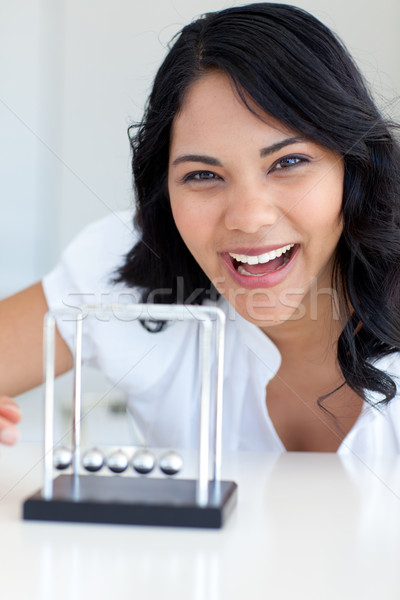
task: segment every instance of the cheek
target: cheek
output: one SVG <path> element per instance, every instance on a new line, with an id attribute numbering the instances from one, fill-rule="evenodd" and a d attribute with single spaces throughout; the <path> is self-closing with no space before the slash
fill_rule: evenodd
<path id="1" fill-rule="evenodd" d="M 171 193 L 171 190 L 169 193 L 171 210 L 175 224 L 178 230 L 183 238 L 185 237 L 185 231 L 190 228 L 191 220 L 189 211 L 187 207 L 184 202 L 180 199 L 178 194 Z"/>
<path id="2" fill-rule="evenodd" d="M 174 221 L 176 226 L 182 237 L 185 237 L 184 234 L 188 226 L 190 226 L 190 221 L 187 217 L 185 210 L 180 210 L 178 204 L 171 200 L 171 209 Z"/>
<path id="3" fill-rule="evenodd" d="M 171 197 L 171 209 L 175 224 L 184 242 L 190 251 L 195 257 L 205 242 L 206 234 L 208 229 L 207 220 L 200 210 L 194 210 L 194 207 L 190 203 L 175 197 Z"/>
<path id="4" fill-rule="evenodd" d="M 314 239 L 317 240 L 323 238 L 335 237 L 342 228 L 342 216 L 340 210 L 332 209 L 332 207 L 327 207 L 323 208 L 319 207 L 316 209 L 312 206 L 309 207 L 305 205 L 302 208 L 301 214 L 294 216 L 297 222 L 301 222 L 304 230 L 310 239 Z"/>
<path id="5" fill-rule="evenodd" d="M 181 193 L 175 189 L 170 189 L 170 204 L 173 217 L 177 228 L 186 244 L 190 248 L 211 238 L 215 234 L 219 218 L 218 212 L 215 204 L 209 198 L 205 199 L 198 197 L 193 197 L 189 194 Z"/>
<path id="6" fill-rule="evenodd" d="M 292 219 L 304 231 L 311 241 L 331 237 L 336 239 L 342 230 L 342 189 L 335 181 L 331 187 L 328 183 L 323 187 L 317 186 L 310 192 L 306 193 L 298 198 L 292 205 L 288 212 Z"/>

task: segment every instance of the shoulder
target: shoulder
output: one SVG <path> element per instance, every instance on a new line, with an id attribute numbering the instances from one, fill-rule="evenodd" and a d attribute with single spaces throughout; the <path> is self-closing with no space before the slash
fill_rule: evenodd
<path id="1" fill-rule="evenodd" d="M 117 302 L 121 293 L 126 297 L 126 293 L 130 293 L 129 300 L 133 302 L 137 300 L 137 290 L 128 290 L 125 286 L 113 284 L 118 267 L 123 263 L 124 257 L 138 240 L 138 236 L 133 227 L 133 212 L 127 211 L 114 213 L 85 227 L 79 235 L 67 246 L 55 268 L 43 278 L 42 283 L 47 305 L 50 310 L 61 309 L 75 310 L 83 305 Z M 59 318 L 57 322 L 58 329 L 70 348 L 74 346 L 74 332 L 70 321 Z M 95 355 L 95 344 L 87 326 L 84 337 L 83 356 L 87 361 Z"/>
<path id="2" fill-rule="evenodd" d="M 133 226 L 133 213 L 129 211 L 112 213 L 108 216 L 86 226 L 76 238 L 65 249 L 56 267 L 43 280 L 43 286 L 50 308 L 61 302 L 64 304 L 65 295 L 77 294 L 90 295 L 108 292 L 112 286 L 112 281 L 119 266 L 123 263 L 124 257 L 138 240 L 138 235 Z M 81 302 L 99 302 L 101 298 L 85 297 Z"/>
<path id="3" fill-rule="evenodd" d="M 73 264 L 77 270 L 84 270 L 87 277 L 89 273 L 98 278 L 112 276 L 113 272 L 122 264 L 125 255 L 138 240 L 138 235 L 133 226 L 133 213 L 129 211 L 111 213 L 102 219 L 87 225 L 65 250 L 62 256 L 62 261 Z"/>

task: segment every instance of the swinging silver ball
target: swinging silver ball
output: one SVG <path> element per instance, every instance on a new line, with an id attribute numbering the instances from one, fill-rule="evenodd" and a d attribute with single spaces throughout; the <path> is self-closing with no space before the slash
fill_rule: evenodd
<path id="1" fill-rule="evenodd" d="M 129 463 L 128 458 L 126 454 L 120 450 L 117 450 L 110 455 L 107 460 L 107 465 L 110 470 L 115 473 L 120 473 L 124 472 L 127 468 Z"/>
<path id="2" fill-rule="evenodd" d="M 174 475 L 178 473 L 182 469 L 183 465 L 183 460 L 181 456 L 177 452 L 173 451 L 167 451 L 159 460 L 159 467 L 162 472 L 167 475 Z"/>
<path id="3" fill-rule="evenodd" d="M 103 467 L 104 463 L 104 456 L 99 450 L 94 448 L 94 449 L 87 451 L 84 455 L 82 459 L 82 464 L 85 469 L 90 472 L 94 472 L 98 471 Z"/>
<path id="4" fill-rule="evenodd" d="M 68 468 L 72 462 L 72 451 L 65 447 L 59 447 L 54 450 L 53 455 L 53 463 L 55 468 L 59 470 L 63 470 Z"/>
<path id="5" fill-rule="evenodd" d="M 132 465 L 135 471 L 141 474 L 148 474 L 154 469 L 155 465 L 155 456 L 150 450 L 146 449 L 141 449 L 136 451 L 132 458 Z"/>

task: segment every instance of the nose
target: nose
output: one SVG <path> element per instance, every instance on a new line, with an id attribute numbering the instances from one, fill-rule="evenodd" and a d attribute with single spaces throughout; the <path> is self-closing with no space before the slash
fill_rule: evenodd
<path id="1" fill-rule="evenodd" d="M 266 184 L 257 184 L 248 182 L 232 187 L 228 195 L 224 214 L 225 225 L 228 230 L 239 230 L 248 233 L 257 233 L 261 228 L 272 226 L 277 222 L 281 215 L 271 191 Z"/>

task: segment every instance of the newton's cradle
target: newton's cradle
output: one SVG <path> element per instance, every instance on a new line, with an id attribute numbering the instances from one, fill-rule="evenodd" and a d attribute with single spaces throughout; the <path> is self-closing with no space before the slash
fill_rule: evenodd
<path id="1" fill-rule="evenodd" d="M 44 327 L 45 429 L 44 438 L 44 487 L 25 501 L 23 508 L 24 519 L 31 520 L 58 521 L 221 528 L 236 502 L 237 486 L 233 481 L 221 481 L 223 366 L 225 314 L 216 307 L 197 306 L 140 304 L 86 305 L 81 307 L 79 313 L 68 311 L 51 311 L 45 316 Z M 182 457 L 173 450 L 162 453 L 157 460 L 154 452 L 148 448 L 115 449 L 108 455 L 96 448 L 81 451 L 82 359 L 82 334 L 84 318 L 89 315 L 126 319 L 140 319 L 144 321 L 164 321 L 185 320 L 196 321 L 199 326 L 199 369 L 201 383 L 198 464 L 196 479 L 175 478 L 183 466 Z M 56 317 L 74 320 L 75 335 L 73 411 L 72 420 L 72 449 L 54 447 L 54 398 Z M 71 471 L 54 477 L 54 472 L 66 470 Z M 158 466 L 160 476 L 153 476 Z M 132 476 L 125 476 L 130 469 Z"/>

